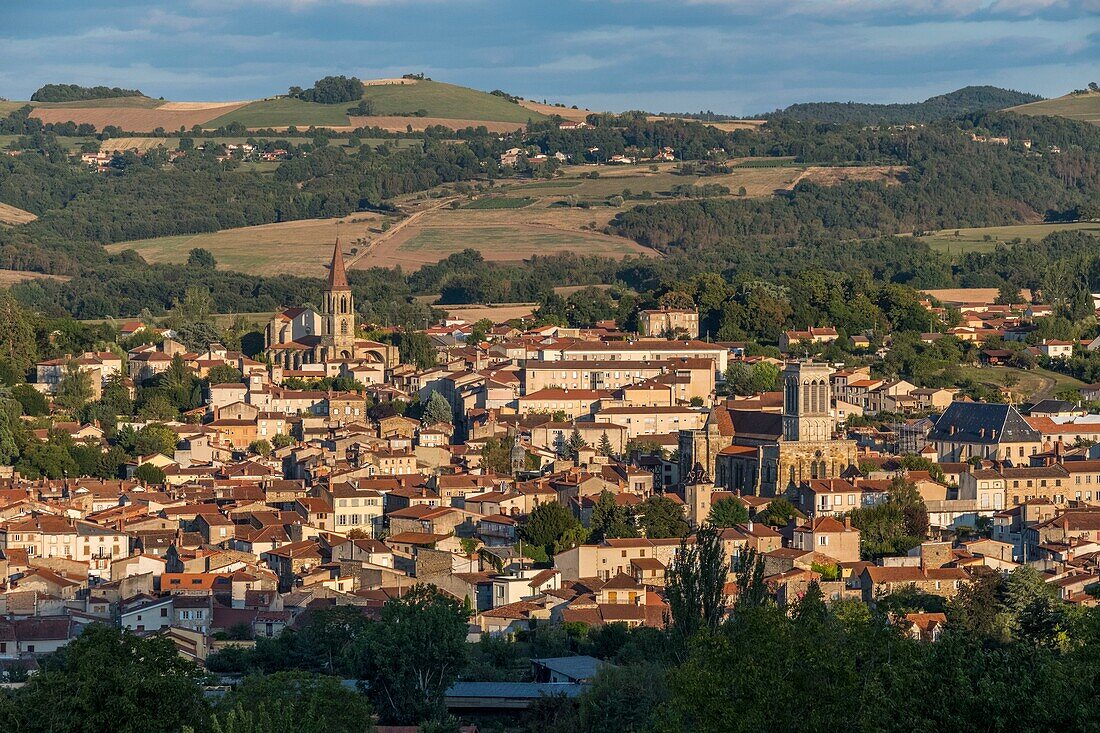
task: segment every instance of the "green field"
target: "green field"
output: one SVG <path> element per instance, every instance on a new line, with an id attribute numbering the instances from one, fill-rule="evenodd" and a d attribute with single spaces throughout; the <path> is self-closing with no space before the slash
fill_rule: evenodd
<path id="1" fill-rule="evenodd" d="M 1020 106 L 1009 108 L 1010 111 L 1027 115 L 1040 115 L 1059 116 L 1100 125 L 1100 92 L 1089 92 L 1084 94 L 1076 95 L 1068 95 L 1054 99 L 1044 100 Z"/>
<path id="2" fill-rule="evenodd" d="M 951 254 L 962 254 L 968 252 L 988 252 L 994 250 L 998 244 L 1011 242 L 1017 239 L 1024 241 L 1039 241 L 1052 232 L 1070 230 L 1085 231 L 1100 236 L 1100 222 L 1076 222 L 1068 223 L 1019 225 L 951 230 L 942 230 L 919 238 L 933 249 Z"/>
<path id="3" fill-rule="evenodd" d="M 47 108 L 74 108 L 78 109 L 93 108 L 132 108 L 151 109 L 156 108 L 164 104 L 166 100 L 139 96 L 131 96 L 69 101 L 70 102 L 30 102 L 33 106 Z"/>
<path id="4" fill-rule="evenodd" d="M 535 202 L 536 199 L 528 197 L 519 198 L 509 197 L 486 197 L 469 202 L 460 208 L 467 209 L 478 209 L 482 210 L 491 209 L 516 209 L 528 206 Z"/>
<path id="5" fill-rule="evenodd" d="M 344 103 L 331 105 L 307 102 L 295 98 L 281 97 L 279 98 L 256 101 L 206 122 L 202 127 L 212 129 L 236 122 L 250 128 L 283 127 L 294 125 L 298 127 L 321 126 L 345 126 L 349 124 L 346 113 L 349 103 Z"/>
<path id="6" fill-rule="evenodd" d="M 1014 381 L 1010 389 L 1030 401 L 1052 397 L 1054 393 L 1064 388 L 1080 389 L 1085 383 L 1072 377 L 1038 367 L 1026 370 L 1009 367 L 983 367 L 967 366 L 960 369 L 963 375 L 981 383 L 996 387 L 1005 386 L 1006 377 L 1011 376 L 1010 381 Z"/>
<path id="7" fill-rule="evenodd" d="M 369 86 L 365 87 L 364 99 L 372 102 L 372 115 L 390 115 L 425 111 L 427 117 L 525 123 L 529 120 L 545 120 L 546 116 L 522 107 L 503 98 L 473 89 L 434 81 L 421 81 L 414 84 Z M 355 105 L 347 104 L 345 108 Z"/>
<path id="8" fill-rule="evenodd" d="M 25 106 L 29 102 L 12 101 L 0 100 L 0 114 L 5 116 L 9 114 L 13 111 Z"/>
<path id="9" fill-rule="evenodd" d="M 464 87 L 433 81 L 420 81 L 413 84 L 392 84 L 365 87 L 364 98 L 372 103 L 371 114 L 376 116 L 412 114 L 422 110 L 425 117 L 447 119 L 481 120 L 494 122 L 525 123 L 529 120 L 544 120 L 545 116 L 493 95 Z M 347 110 L 354 107 L 355 103 L 324 104 L 305 102 L 288 96 L 254 102 L 209 121 L 202 126 L 213 129 L 236 121 L 250 128 L 298 126 L 349 126 Z"/>

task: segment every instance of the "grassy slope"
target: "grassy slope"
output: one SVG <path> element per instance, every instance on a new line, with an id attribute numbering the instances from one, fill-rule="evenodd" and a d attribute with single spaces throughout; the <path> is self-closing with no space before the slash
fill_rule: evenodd
<path id="1" fill-rule="evenodd" d="M 971 251 L 984 252 L 991 251 L 1000 243 L 1010 242 L 1016 239 L 1038 241 L 1053 232 L 1067 230 L 1081 230 L 1100 236 L 1100 223 L 1090 222 L 1076 222 L 1055 224 L 1034 224 L 949 230 L 942 230 L 920 238 L 933 249 L 958 254 Z M 960 236 L 955 236 L 956 230 Z"/>
<path id="2" fill-rule="evenodd" d="M 431 81 L 424 81 L 414 84 L 369 86 L 365 88 L 364 98 L 372 102 L 374 115 L 391 115 L 425 110 L 428 117 L 525 123 L 529 120 L 542 120 L 545 116 L 484 92 L 454 85 Z M 343 126 L 349 124 L 346 112 L 355 104 L 343 103 L 330 105 L 305 102 L 290 97 L 257 101 L 209 121 L 204 127 L 213 128 L 237 121 L 248 127 L 281 127 L 292 125 L 303 127 L 311 125 Z"/>
<path id="3" fill-rule="evenodd" d="M 468 88 L 434 81 L 424 81 L 409 85 L 367 86 L 364 98 L 372 102 L 374 115 L 388 115 L 413 112 L 422 109 L 428 111 L 426 116 L 450 119 L 467 119 L 524 123 L 531 119 L 538 120 L 547 119 L 544 115 L 493 95 Z"/>
<path id="4" fill-rule="evenodd" d="M 346 110 L 350 105 L 346 103 L 329 105 L 306 102 L 297 99 L 283 97 L 274 99 L 256 101 L 213 119 L 204 124 L 204 128 L 216 128 L 236 121 L 250 128 L 261 127 L 283 127 L 294 125 L 301 127 L 316 126 L 346 126 L 348 122 Z"/>
<path id="5" fill-rule="evenodd" d="M 1068 95 L 1061 97 L 1009 108 L 1010 111 L 1030 115 L 1042 115 L 1059 116 L 1077 120 L 1100 124 L 1100 92 L 1089 92 L 1081 95 Z"/>

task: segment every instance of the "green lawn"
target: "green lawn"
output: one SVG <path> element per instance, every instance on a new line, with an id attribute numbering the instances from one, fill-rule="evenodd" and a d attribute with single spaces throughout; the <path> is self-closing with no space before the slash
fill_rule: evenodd
<path id="1" fill-rule="evenodd" d="M 1020 225 L 942 230 L 919 238 L 933 249 L 952 254 L 960 254 L 968 252 L 990 252 L 1000 243 L 1006 243 L 1018 239 L 1022 241 L 1038 241 L 1053 232 L 1068 230 L 1085 231 L 1100 236 L 1100 222 L 1075 222 L 1067 223 Z"/>
<path id="2" fill-rule="evenodd" d="M 365 87 L 364 98 L 372 103 L 374 115 L 389 115 L 409 113 L 425 110 L 427 117 L 525 123 L 529 120 L 546 120 L 546 116 L 522 107 L 503 98 L 473 89 L 434 81 L 421 81 L 414 84 L 369 86 Z M 352 104 L 344 104 L 344 108 L 352 107 Z"/>
<path id="3" fill-rule="evenodd" d="M 205 123 L 202 127 L 212 129 L 236 122 L 250 128 L 283 127 L 294 125 L 299 127 L 320 126 L 345 126 L 349 124 L 346 111 L 350 104 L 344 103 L 331 105 L 307 102 L 295 98 L 282 97 L 252 102 L 242 107 L 227 113 Z"/>
<path id="4" fill-rule="evenodd" d="M 1100 125 L 1100 93 L 1094 92 L 1089 92 L 1081 95 L 1069 95 L 1010 108 L 1010 111 L 1027 115 L 1042 115 L 1059 116 Z"/>

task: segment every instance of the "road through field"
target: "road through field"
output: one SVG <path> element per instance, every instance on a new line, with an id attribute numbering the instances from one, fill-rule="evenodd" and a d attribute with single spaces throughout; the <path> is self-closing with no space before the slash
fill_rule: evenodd
<path id="1" fill-rule="evenodd" d="M 358 252 L 346 260 L 345 268 L 353 268 L 358 261 L 375 250 L 377 246 L 391 238 L 426 214 L 439 209 L 455 201 L 458 197 L 442 198 L 435 204 L 426 208 L 416 211 L 396 224 L 377 238 L 371 241 Z"/>

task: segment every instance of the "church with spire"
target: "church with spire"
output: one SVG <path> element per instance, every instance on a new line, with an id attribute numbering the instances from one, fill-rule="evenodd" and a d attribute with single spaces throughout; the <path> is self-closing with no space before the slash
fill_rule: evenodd
<path id="1" fill-rule="evenodd" d="M 358 337 L 354 295 L 348 282 L 341 245 L 337 239 L 333 251 L 319 311 L 307 306 L 289 308 L 276 313 L 265 329 L 265 353 L 275 367 L 292 372 L 304 372 L 303 376 L 337 376 L 353 371 L 356 366 L 369 370 L 369 365 L 380 365 L 387 369 L 397 363 L 397 348 Z"/>

